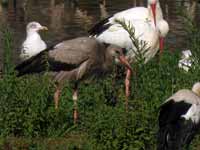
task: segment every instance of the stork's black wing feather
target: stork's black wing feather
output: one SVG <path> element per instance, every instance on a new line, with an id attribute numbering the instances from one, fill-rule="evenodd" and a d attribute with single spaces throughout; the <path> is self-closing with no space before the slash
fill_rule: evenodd
<path id="1" fill-rule="evenodd" d="M 96 36 L 94 35 L 98 36 L 99 35 L 106 30 L 113 24 L 109 23 L 109 19 L 113 16 L 109 16 L 111 17 L 106 18 L 103 20 L 102 20 L 91 28 L 88 32 L 91 36 Z"/>
<path id="2" fill-rule="evenodd" d="M 180 116 L 185 114 L 189 109 L 192 105 L 192 104 L 187 103 L 183 101 L 177 102 L 176 103 L 173 99 L 171 100 L 170 100 L 162 105 L 160 110 L 159 121 L 159 126 L 161 127 L 169 123 L 174 123 L 172 122 L 177 121 L 180 117 Z"/>

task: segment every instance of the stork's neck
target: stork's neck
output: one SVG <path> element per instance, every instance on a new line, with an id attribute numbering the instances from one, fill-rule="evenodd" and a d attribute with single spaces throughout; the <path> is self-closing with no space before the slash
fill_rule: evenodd
<path id="1" fill-rule="evenodd" d="M 193 92 L 199 96 L 200 96 L 200 83 L 197 83 L 193 85 L 192 90 Z"/>
<path id="2" fill-rule="evenodd" d="M 165 38 L 169 31 L 169 25 L 167 21 L 163 19 L 159 20 L 159 21 L 157 25 L 157 27 L 160 32 L 160 37 L 164 38 L 164 36 Z"/>

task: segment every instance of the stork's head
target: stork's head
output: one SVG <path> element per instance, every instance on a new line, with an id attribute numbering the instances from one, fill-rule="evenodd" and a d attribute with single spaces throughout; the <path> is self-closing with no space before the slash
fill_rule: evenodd
<path id="1" fill-rule="evenodd" d="M 162 19 L 164 20 L 159 20 L 158 24 L 157 25 L 158 31 L 159 31 L 160 45 L 160 50 L 163 50 L 164 44 L 164 39 L 168 33 L 169 31 L 169 26 L 166 20 Z"/>
<path id="2" fill-rule="evenodd" d="M 158 1 L 159 0 L 148 0 L 148 4 L 151 8 L 153 15 L 154 23 L 156 27 L 156 5 Z"/>
<path id="3" fill-rule="evenodd" d="M 107 48 L 108 53 L 112 56 L 116 58 L 120 61 L 121 64 L 125 65 L 126 68 L 132 71 L 131 65 L 129 63 L 125 57 L 123 49 L 117 46 L 113 45 L 109 45 Z"/>
<path id="4" fill-rule="evenodd" d="M 192 90 L 193 92 L 199 96 L 200 96 L 200 82 L 197 82 L 193 85 Z"/>
<path id="5" fill-rule="evenodd" d="M 28 23 L 28 24 L 26 28 L 27 33 L 37 32 L 41 30 L 47 30 L 49 29 L 45 26 L 42 26 L 40 23 L 36 22 L 32 22 Z"/>

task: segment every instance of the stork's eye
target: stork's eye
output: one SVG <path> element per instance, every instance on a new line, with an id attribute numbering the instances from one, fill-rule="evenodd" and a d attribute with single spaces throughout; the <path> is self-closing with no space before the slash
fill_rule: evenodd
<path id="1" fill-rule="evenodd" d="M 116 54 L 119 55 L 120 55 L 120 51 L 116 51 Z"/>

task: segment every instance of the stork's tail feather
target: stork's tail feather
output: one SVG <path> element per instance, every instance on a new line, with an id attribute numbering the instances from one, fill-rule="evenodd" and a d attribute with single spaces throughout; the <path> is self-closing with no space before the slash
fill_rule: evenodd
<path id="1" fill-rule="evenodd" d="M 158 138 L 158 143 L 157 150 L 183 150 L 184 148 L 188 148 L 194 136 L 196 131 L 195 130 L 193 125 L 191 122 L 184 119 L 182 119 L 180 120 L 174 124 L 169 124 L 159 129 Z"/>
<path id="2" fill-rule="evenodd" d="M 160 129 L 159 130 L 157 140 L 158 144 L 157 142 L 158 147 L 157 145 L 157 150 L 165 150 L 166 149 L 168 144 L 167 143 L 166 139 L 167 135 L 167 133 L 166 129 L 162 128 Z"/>
<path id="3" fill-rule="evenodd" d="M 164 127 L 159 129 L 158 138 L 158 145 L 157 150 L 180 150 L 179 148 L 179 144 L 177 140 L 176 139 L 178 138 L 176 134 L 176 131 L 173 130 L 175 130 L 173 126 L 172 125 L 168 125 Z"/>

